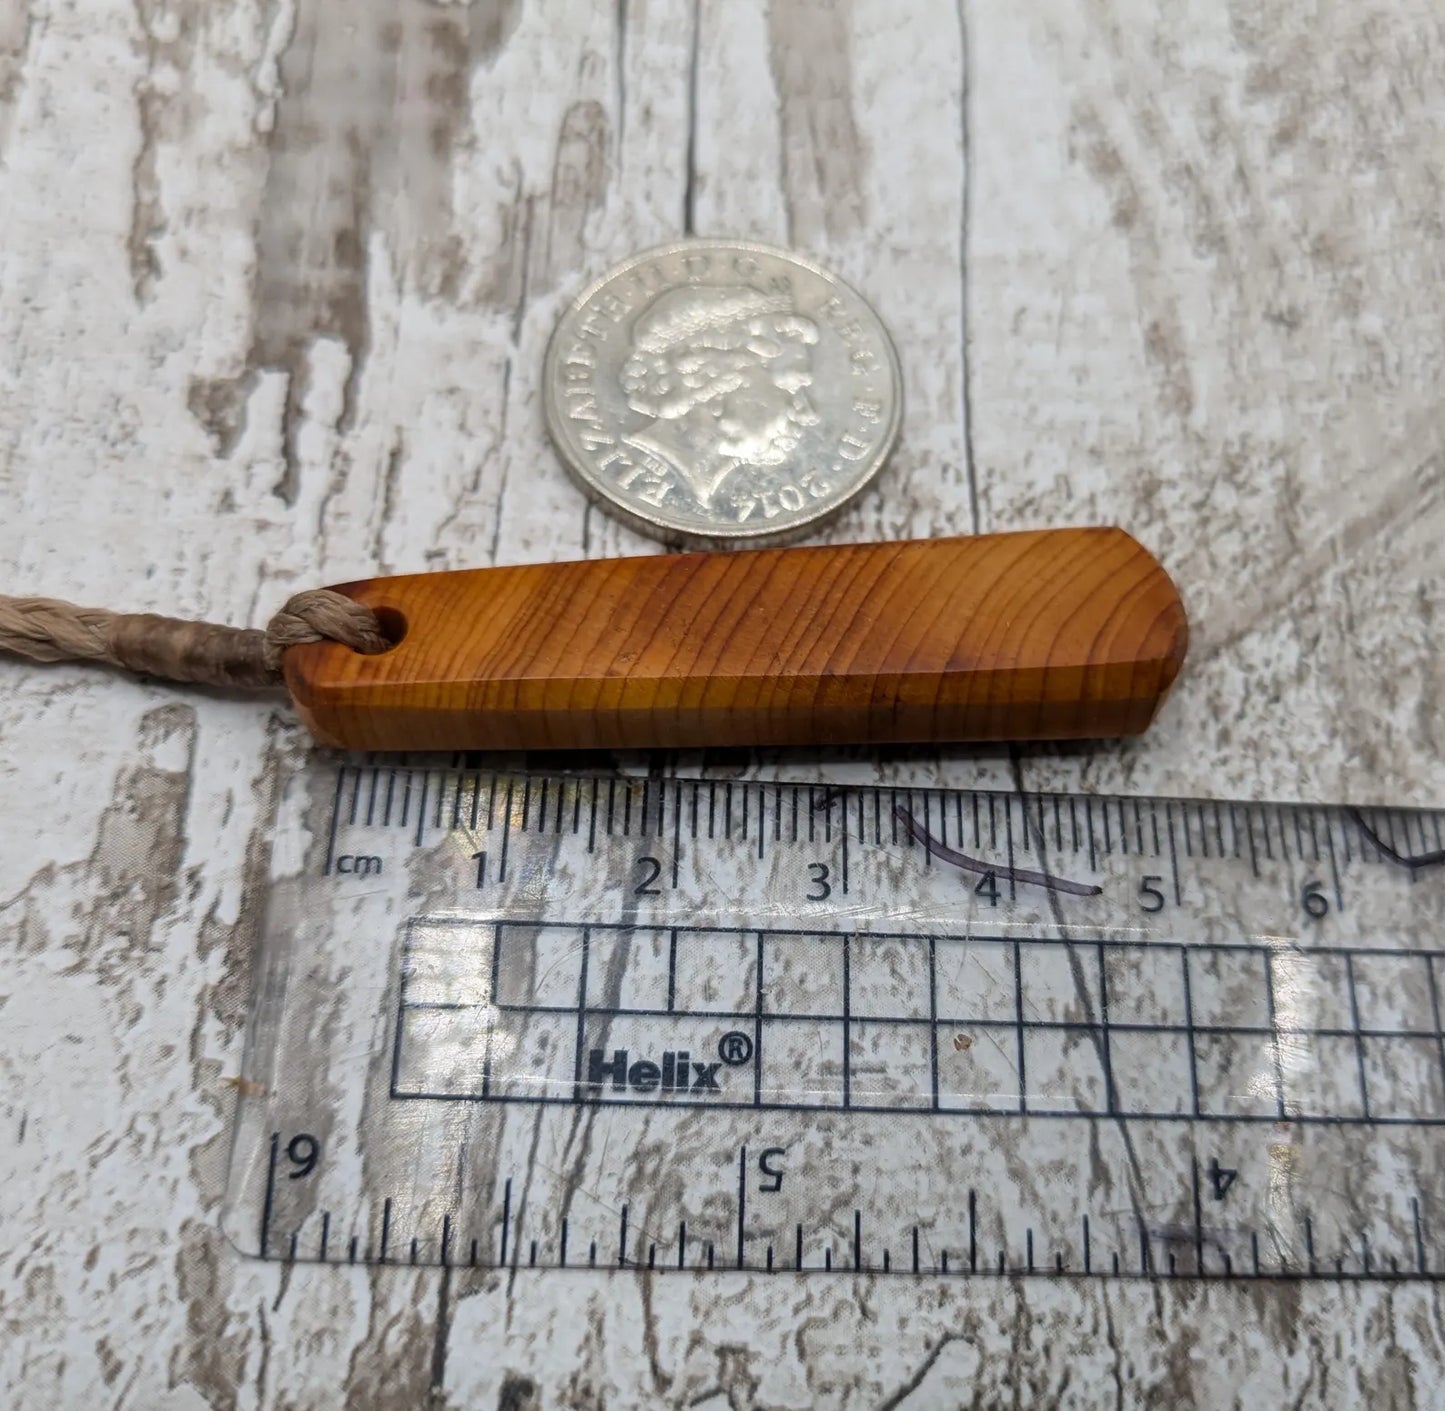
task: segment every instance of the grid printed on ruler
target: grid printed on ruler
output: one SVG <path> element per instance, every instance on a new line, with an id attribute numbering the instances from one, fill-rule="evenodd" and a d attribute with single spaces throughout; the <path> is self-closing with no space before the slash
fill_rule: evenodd
<path id="1" fill-rule="evenodd" d="M 498 922 L 420 918 L 408 926 L 393 1067 L 393 1096 L 486 1101 L 581 1102 L 1155 1118 L 1445 1124 L 1445 1043 L 1440 1022 L 1438 952 L 1045 940 L 905 934 Z"/>

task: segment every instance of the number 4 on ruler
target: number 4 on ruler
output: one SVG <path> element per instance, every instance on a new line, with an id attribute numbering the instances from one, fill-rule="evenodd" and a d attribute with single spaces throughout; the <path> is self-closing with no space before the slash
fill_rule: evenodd
<path id="1" fill-rule="evenodd" d="M 1225 1199 L 1237 1176 L 1237 1169 L 1221 1167 L 1216 1156 L 1212 1159 L 1207 1173 L 1210 1179 L 1214 1199 L 1221 1201 Z"/>

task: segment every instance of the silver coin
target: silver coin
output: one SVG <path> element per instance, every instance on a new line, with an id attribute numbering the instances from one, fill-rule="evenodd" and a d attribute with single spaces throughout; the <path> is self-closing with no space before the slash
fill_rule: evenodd
<path id="1" fill-rule="evenodd" d="M 806 534 L 857 496 L 876 475 L 896 440 L 901 415 L 901 378 L 896 352 L 877 314 L 856 291 L 827 271 L 788 252 L 744 241 L 694 240 L 643 251 L 586 288 L 564 312 L 549 344 L 543 369 L 547 429 L 568 469 L 587 494 L 636 528 L 675 544 L 703 547 L 784 542 Z"/>

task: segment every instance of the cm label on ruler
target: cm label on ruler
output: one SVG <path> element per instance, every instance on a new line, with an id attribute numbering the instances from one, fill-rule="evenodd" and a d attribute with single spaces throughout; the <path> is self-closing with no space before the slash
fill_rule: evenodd
<path id="1" fill-rule="evenodd" d="M 248 1246 L 272 1256 L 558 1265 L 615 1262 L 728 1266 L 999 1272 L 1434 1276 L 1437 1180 L 1430 1144 L 1445 1118 L 1445 1046 L 1439 1014 L 1439 815 L 1183 801 L 534 776 L 350 765 L 311 781 L 292 885 L 268 929 L 268 962 L 283 1002 L 257 1026 L 232 1195 Z M 369 1054 L 361 1112 L 335 1111 L 315 1094 L 356 1086 L 355 1053 Z M 346 985 L 325 986 L 328 962 L 348 969 Z"/>

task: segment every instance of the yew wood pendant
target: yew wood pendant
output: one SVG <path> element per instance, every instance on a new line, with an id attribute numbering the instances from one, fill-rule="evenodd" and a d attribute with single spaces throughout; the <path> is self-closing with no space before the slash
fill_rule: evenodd
<path id="1" fill-rule="evenodd" d="M 1138 734 L 1150 724 L 1178 673 L 1187 645 L 1187 619 L 1173 582 L 1151 554 L 1120 528 L 1088 528 L 902 542 L 673 555 L 436 573 L 355 582 L 336 589 L 375 610 L 395 646 L 380 655 L 362 655 L 332 641 L 291 647 L 283 659 L 286 681 L 307 724 L 322 742 L 347 748 L 389 750 L 639 748 L 1102 738 Z"/>

